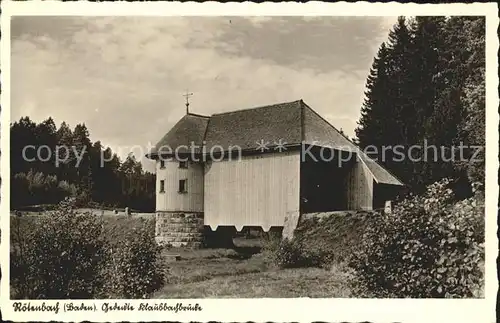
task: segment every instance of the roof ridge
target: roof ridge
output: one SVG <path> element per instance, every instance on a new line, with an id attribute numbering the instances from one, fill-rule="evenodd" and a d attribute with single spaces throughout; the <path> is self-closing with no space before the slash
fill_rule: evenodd
<path id="1" fill-rule="evenodd" d="M 334 126 L 327 120 L 312 108 L 304 102 L 302 100 L 302 104 L 310 110 L 316 115 L 329 125 L 332 128 L 340 135 L 344 138 L 350 143 L 354 145 L 354 146 L 358 148 L 360 147 L 356 144 L 346 136 L 343 134 Z"/>
<path id="2" fill-rule="evenodd" d="M 210 121 L 213 119 L 210 117 L 209 116 L 206 124 L 205 129 L 203 133 L 202 140 L 202 147 L 206 146 L 206 138 L 210 123 Z"/>
<path id="3" fill-rule="evenodd" d="M 185 114 L 187 115 L 191 115 L 192 116 L 206 118 L 210 118 L 210 116 L 203 115 L 189 112 L 190 113 Z"/>
<path id="4" fill-rule="evenodd" d="M 214 116 L 215 116 L 227 114 L 236 113 L 244 111 L 254 110 L 264 108 L 268 108 L 285 104 L 289 104 L 296 103 L 302 101 L 301 99 L 297 100 L 290 101 L 284 102 L 279 102 L 277 103 L 260 106 L 250 108 L 246 108 L 237 110 L 233 110 L 225 112 L 215 113 L 211 115 Z"/>
<path id="5" fill-rule="evenodd" d="M 300 120 L 301 134 L 300 132 L 301 139 L 301 143 L 305 142 L 305 121 L 304 123 L 305 117 L 304 106 L 305 104 L 303 100 L 302 99 L 298 101 L 297 101 L 299 106 L 300 112 Z"/>

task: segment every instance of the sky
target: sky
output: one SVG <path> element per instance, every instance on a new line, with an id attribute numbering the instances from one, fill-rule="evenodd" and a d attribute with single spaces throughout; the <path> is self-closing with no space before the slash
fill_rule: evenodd
<path id="1" fill-rule="evenodd" d="M 206 115 L 302 99 L 336 127 L 352 138 L 364 96 L 366 78 L 380 44 L 385 41 L 397 17 L 137 17 L 43 17 L 39 16 L 25 17 L 12 17 L 11 34 L 11 121 L 27 116 L 38 122 L 52 116 L 58 126 L 63 120 L 73 127 L 79 123 L 85 123 L 89 130 L 91 139 L 111 148 L 124 158 L 133 146 L 154 145 L 185 114 L 184 95 L 187 89 L 194 94 L 190 99 L 190 112 Z"/>

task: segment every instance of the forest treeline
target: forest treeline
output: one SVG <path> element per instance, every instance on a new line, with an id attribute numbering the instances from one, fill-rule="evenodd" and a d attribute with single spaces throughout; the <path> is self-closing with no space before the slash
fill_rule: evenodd
<path id="1" fill-rule="evenodd" d="M 485 17 L 448 16 L 407 18 L 401 16 L 390 32 L 388 41 L 381 44 L 367 79 L 365 97 L 356 133 L 358 144 L 363 148 L 373 145 L 378 153 L 370 156 L 375 157 L 414 191 L 421 191 L 425 186 L 444 178 L 466 179 L 470 182 L 484 182 L 485 105 Z M 382 147 L 403 145 L 406 158 L 399 160 L 392 150 L 386 150 L 384 159 Z M 438 158 L 434 158 L 434 147 L 424 151 L 424 145 L 437 147 Z M 415 148 L 409 152 L 411 146 L 423 147 Z M 459 148 L 460 144 L 468 148 Z"/>
<path id="2" fill-rule="evenodd" d="M 154 174 L 144 171 L 141 163 L 131 154 L 123 161 L 108 147 L 103 147 L 100 141 L 92 142 L 89 138 L 89 132 L 85 124 L 77 124 L 73 130 L 65 121 L 57 128 L 53 119 L 49 118 L 39 123 L 34 122 L 28 117 L 24 117 L 11 124 L 11 149 L 10 153 L 11 171 L 11 207 L 15 209 L 31 205 L 48 204 L 55 204 L 67 197 L 74 197 L 80 206 L 88 206 L 92 204 L 111 207 L 129 207 L 136 210 L 152 212 L 155 207 L 155 199 L 154 195 L 155 179 Z M 60 147 L 67 147 L 67 150 Z"/>

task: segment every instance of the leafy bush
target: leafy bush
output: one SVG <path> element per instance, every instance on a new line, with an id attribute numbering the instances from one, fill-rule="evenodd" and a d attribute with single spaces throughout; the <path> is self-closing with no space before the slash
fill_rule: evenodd
<path id="1" fill-rule="evenodd" d="M 76 196 L 76 186 L 65 181 L 58 182 L 56 175 L 46 175 L 41 172 L 30 171 L 27 173 L 20 173 L 13 175 L 11 183 L 11 205 L 17 208 L 29 205 L 37 204 L 58 203 L 67 197 Z"/>
<path id="2" fill-rule="evenodd" d="M 365 228 L 373 223 L 372 219 L 378 217 L 378 213 L 362 211 L 345 211 L 347 212 L 336 213 L 320 218 L 315 217 L 302 219 L 294 232 L 294 236 L 292 242 L 282 242 L 276 250 L 274 258 L 277 265 L 281 267 L 307 267 L 311 266 L 329 268 L 334 264 L 343 263 L 348 263 L 355 249 L 359 248 L 359 236 L 364 232 Z"/>
<path id="3" fill-rule="evenodd" d="M 69 182 L 62 180 L 64 181 L 60 181 L 58 185 L 58 188 L 60 192 L 60 198 L 63 199 L 67 198 L 68 197 L 76 196 L 77 192 L 77 189 L 75 185 L 73 184 L 67 183 Z"/>
<path id="4" fill-rule="evenodd" d="M 90 298 L 98 294 L 105 278 L 100 275 L 106 251 L 106 244 L 102 234 L 102 224 L 99 218 L 89 213 L 77 214 L 71 204 L 71 200 L 63 203 L 54 211 L 50 211 L 47 215 L 31 218 L 30 230 L 25 230 L 21 225 L 21 219 L 17 217 L 11 230 L 12 238 L 11 249 L 10 270 L 14 293 L 13 298 L 46 299 L 71 298 L 75 299 Z"/>
<path id="5" fill-rule="evenodd" d="M 278 249 L 282 239 L 282 230 L 270 230 L 267 232 L 261 232 L 262 246 L 262 252 L 266 254 L 270 254 L 273 255 L 277 250 Z"/>
<path id="6" fill-rule="evenodd" d="M 292 239 L 293 240 L 283 239 L 279 245 L 276 251 L 274 260 L 276 265 L 281 268 L 315 267 L 319 267 L 323 262 L 324 255 L 322 252 L 312 249 L 305 249 L 301 243 L 296 240 Z"/>
<path id="7" fill-rule="evenodd" d="M 413 297 L 481 297 L 483 282 L 484 250 L 484 210 L 482 197 L 478 196 L 460 201 L 455 201 L 450 181 L 445 179 L 429 186 L 425 194 L 407 198 L 395 207 L 392 214 L 386 214 L 377 218 L 375 225 L 369 226 L 363 236 L 361 246 L 355 254 L 352 265 L 358 272 L 369 288 L 380 296 Z"/>
<path id="8" fill-rule="evenodd" d="M 350 297 L 363 298 L 375 298 L 374 294 L 369 290 L 364 281 L 359 279 L 359 273 L 351 267 L 345 262 L 333 262 L 330 267 L 329 270 L 332 276 L 336 277 L 344 282 L 346 286 L 351 292 L 353 296 Z"/>
<path id="9" fill-rule="evenodd" d="M 40 216 L 11 217 L 11 298 L 50 299 L 117 298 L 134 298 L 147 296 L 163 284 L 164 273 L 159 261 L 159 250 L 154 240 L 153 221 L 142 219 L 128 219 L 119 225 L 113 226 L 101 217 L 91 213 L 76 213 L 74 199 L 62 203 L 53 211 Z"/>
<path id="10" fill-rule="evenodd" d="M 106 269 L 105 270 L 107 278 L 105 288 L 107 292 L 107 297 L 114 298 L 120 297 L 129 298 L 145 298 L 150 294 L 160 288 L 164 282 L 164 269 L 160 257 L 161 248 L 156 243 L 154 239 L 154 230 L 150 229 L 149 221 L 142 220 L 139 226 L 135 226 L 133 230 L 127 232 L 119 238 L 110 242 Z"/>

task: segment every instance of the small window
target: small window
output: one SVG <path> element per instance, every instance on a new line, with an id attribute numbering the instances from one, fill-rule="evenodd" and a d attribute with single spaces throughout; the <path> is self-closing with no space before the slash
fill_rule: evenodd
<path id="1" fill-rule="evenodd" d="M 187 191 L 187 179 L 182 179 L 184 180 L 179 180 L 179 193 L 186 193 Z"/>
<path id="2" fill-rule="evenodd" d="M 160 169 L 164 169 L 165 167 L 165 160 L 160 160 Z"/>
<path id="3" fill-rule="evenodd" d="M 165 191 L 165 180 L 160 180 L 160 188 L 159 192 L 162 193 L 166 192 Z"/>
<path id="4" fill-rule="evenodd" d="M 188 168 L 188 162 L 186 161 L 179 161 L 179 168 Z"/>

